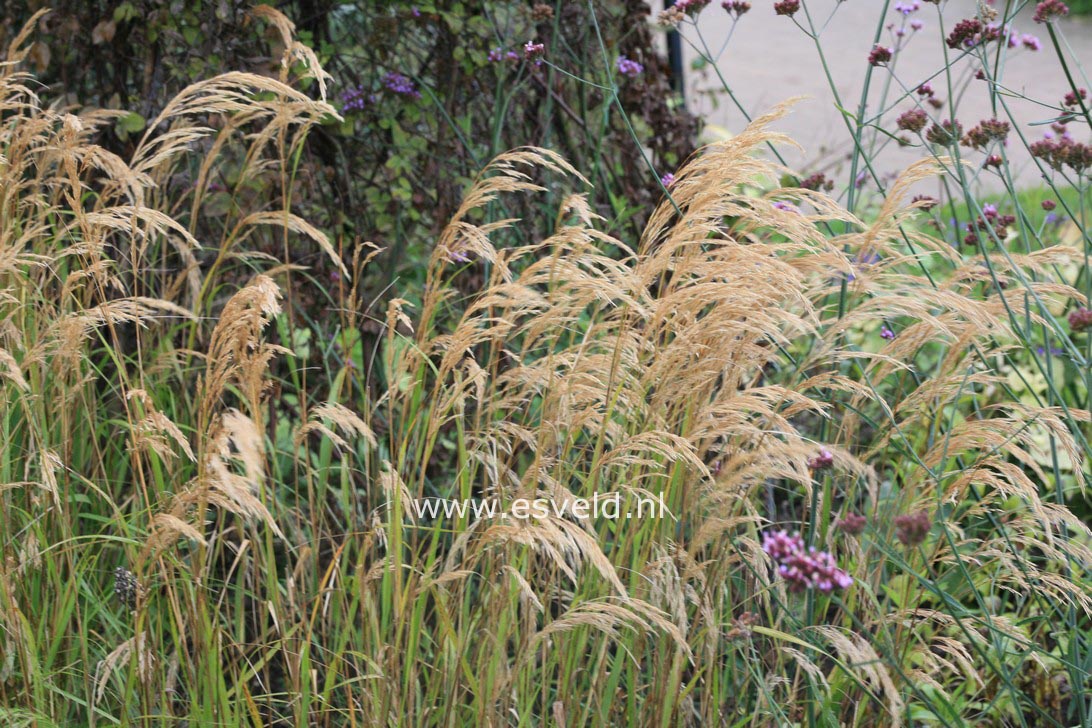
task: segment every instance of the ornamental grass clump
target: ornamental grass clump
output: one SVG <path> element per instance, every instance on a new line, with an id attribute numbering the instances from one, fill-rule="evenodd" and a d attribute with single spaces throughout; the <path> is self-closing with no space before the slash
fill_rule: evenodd
<path id="1" fill-rule="evenodd" d="M 1056 275 L 1083 255 L 1065 242 L 1030 252 L 989 255 L 989 269 L 914 223 L 930 202 L 910 195 L 941 168 L 931 160 L 910 166 L 865 219 L 820 190 L 785 184 L 798 177 L 768 154 L 793 142 L 768 127 L 789 110 L 781 106 L 675 169 L 638 239 L 614 237 L 586 197 L 590 181 L 554 151 L 526 146 L 497 156 L 468 186 L 462 204 L 434 241 L 423 291 L 402 290 L 379 312 L 353 286 L 376 248 L 331 240 L 299 213 L 301 141 L 318 124 L 337 120 L 316 58 L 294 43 L 287 19 L 263 6 L 254 15 L 284 40 L 278 78 L 232 73 L 195 84 L 166 106 L 127 159 L 104 151 L 91 136 L 113 113 L 62 114 L 41 103 L 16 65 L 0 66 L 0 195 L 0 392 L 6 453 L 0 487 L 0 714 L 47 724 L 168 722 L 192 725 L 798 725 L 913 725 L 921 714 L 969 725 L 1044 712 L 1013 677 L 1014 663 L 1035 662 L 1051 680 L 1080 666 L 1056 648 L 1059 627 L 1090 618 L 1088 528 L 1063 497 L 1084 487 L 1086 411 L 1009 396 L 1007 363 L 1024 322 L 1049 327 L 1054 313 L 1087 298 Z M 297 301 L 306 271 L 304 250 L 338 270 L 327 322 L 308 320 Z M 412 504 L 426 498 L 497 502 L 496 516 L 421 517 Z M 536 238 L 504 206 L 522 195 L 553 205 L 551 233 Z M 226 212 L 203 205 L 212 177 L 243 185 Z M 619 518 L 576 515 L 559 507 L 597 498 L 619 503 Z M 559 505 L 532 519 L 516 515 L 520 498 Z M 392 78 L 389 94 L 421 92 Z"/>

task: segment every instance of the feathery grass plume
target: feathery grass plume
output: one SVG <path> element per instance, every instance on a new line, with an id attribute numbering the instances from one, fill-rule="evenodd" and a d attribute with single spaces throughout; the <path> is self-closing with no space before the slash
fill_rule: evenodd
<path id="1" fill-rule="evenodd" d="M 317 432 L 328 438 L 341 449 L 349 449 L 350 444 L 338 434 L 326 426 L 322 421 L 327 420 L 331 422 L 343 432 L 348 435 L 355 435 L 364 439 L 372 449 L 379 447 L 376 438 L 370 427 L 357 415 L 347 408 L 335 402 L 329 402 L 314 408 L 311 412 L 311 420 L 297 431 L 295 438 L 297 446 L 305 440 L 306 436 L 312 432 Z"/>
<path id="2" fill-rule="evenodd" d="M 94 694 L 94 703 L 100 702 L 104 696 L 111 677 L 118 671 L 120 667 L 131 662 L 135 665 L 136 672 L 142 682 L 147 683 L 154 678 L 158 661 L 154 653 L 150 651 L 147 640 L 144 634 L 139 634 L 123 642 L 101 661 L 96 669 L 97 677 Z"/>

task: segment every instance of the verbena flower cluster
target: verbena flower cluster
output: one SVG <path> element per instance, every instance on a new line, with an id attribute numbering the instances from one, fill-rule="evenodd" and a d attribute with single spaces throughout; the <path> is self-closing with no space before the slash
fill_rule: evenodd
<path id="1" fill-rule="evenodd" d="M 911 547 L 919 545 L 924 542 L 931 528 L 931 520 L 927 512 L 923 511 L 899 516 L 894 519 L 897 539 L 903 544 Z"/>
<path id="2" fill-rule="evenodd" d="M 808 468 L 814 471 L 820 471 L 833 467 L 834 461 L 833 454 L 828 450 L 824 448 L 819 451 L 818 455 L 808 460 Z"/>
<path id="3" fill-rule="evenodd" d="M 890 61 L 893 57 L 894 49 L 876 44 L 869 54 L 868 61 L 871 65 L 876 66 L 884 64 Z"/>
<path id="4" fill-rule="evenodd" d="M 1080 88 L 1075 92 L 1071 91 L 1066 94 L 1063 99 L 1063 105 L 1069 107 L 1076 107 L 1080 106 L 1082 101 L 1086 99 L 1088 95 L 1086 88 Z"/>
<path id="5" fill-rule="evenodd" d="M 631 78 L 638 76 L 644 71 L 644 66 L 640 63 L 630 59 L 625 56 L 619 56 L 616 63 L 616 68 L 621 75 Z"/>
<path id="6" fill-rule="evenodd" d="M 851 512 L 840 518 L 835 525 L 835 528 L 840 531 L 852 535 L 858 535 L 862 533 L 867 523 L 867 518 L 863 515 Z"/>
<path id="7" fill-rule="evenodd" d="M 953 144 L 962 137 L 963 131 L 962 125 L 958 120 L 954 121 L 945 118 L 940 124 L 934 123 L 932 125 L 926 133 L 926 139 L 931 143 L 943 146 L 947 146 Z"/>
<path id="8" fill-rule="evenodd" d="M 991 141 L 1005 142 L 1011 128 L 1008 122 L 993 118 L 988 120 L 984 120 L 967 132 L 962 141 L 964 145 L 980 150 L 986 148 Z"/>
<path id="9" fill-rule="evenodd" d="M 1073 332 L 1080 332 L 1092 327 L 1092 310 L 1082 307 L 1071 312 L 1068 317 L 1068 322 Z"/>
<path id="10" fill-rule="evenodd" d="M 791 203 L 783 200 L 778 200 L 773 202 L 773 207 L 780 210 L 793 213 L 800 214 L 800 209 Z"/>
<path id="11" fill-rule="evenodd" d="M 799 187 L 810 190 L 817 191 L 831 191 L 834 186 L 834 182 L 828 178 L 825 174 L 820 172 L 811 175 L 805 178 L 800 182 Z"/>
<path id="12" fill-rule="evenodd" d="M 737 18 L 748 12 L 751 8 L 751 3 L 744 0 L 724 0 L 722 3 L 722 7 L 728 12 L 736 16 Z"/>
<path id="13" fill-rule="evenodd" d="M 691 15 L 695 15 L 708 5 L 711 0 L 677 0 L 674 4 L 660 13 L 658 17 L 659 24 L 670 27 L 676 26 Z"/>
<path id="14" fill-rule="evenodd" d="M 928 114 L 922 109 L 912 109 L 905 112 L 898 117 L 896 121 L 897 127 L 901 130 L 917 133 L 923 130 L 927 124 L 929 120 Z"/>
<path id="15" fill-rule="evenodd" d="M 1009 227 L 1015 224 L 1016 220 L 1015 216 L 1010 214 L 1000 214 L 996 206 L 988 202 L 982 206 L 983 214 L 977 217 L 975 222 L 966 224 L 967 234 L 962 241 L 969 246 L 979 242 L 979 237 L 976 231 L 993 230 L 998 237 L 1004 237 Z"/>
<path id="16" fill-rule="evenodd" d="M 379 100 L 379 94 L 369 91 L 363 86 L 358 85 L 342 91 L 340 95 L 342 113 L 364 110 L 370 104 L 376 104 Z M 410 99 L 420 99 L 421 95 L 413 81 L 404 75 L 396 72 L 389 72 L 380 79 L 380 86 L 388 93 Z"/>
<path id="17" fill-rule="evenodd" d="M 384 88 L 393 94 L 416 99 L 422 97 L 413 81 L 402 74 L 395 72 L 389 72 L 383 78 L 381 82 Z"/>
<path id="18" fill-rule="evenodd" d="M 774 4 L 774 10 L 777 15 L 793 16 L 800 8 L 800 0 L 780 0 Z"/>
<path id="19" fill-rule="evenodd" d="M 931 210 L 939 204 L 939 200 L 934 197 L 927 195 L 920 194 L 915 196 L 911 199 L 911 203 L 923 210 Z"/>
<path id="20" fill-rule="evenodd" d="M 1037 23 L 1046 23 L 1060 17 L 1065 17 L 1069 12 L 1068 6 L 1060 0 L 1045 0 L 1042 2 L 1038 3 L 1033 19 Z"/>
<path id="21" fill-rule="evenodd" d="M 812 588 L 828 594 L 836 589 L 845 589 L 852 585 L 853 579 L 848 573 L 838 567 L 832 555 L 828 552 L 818 550 L 814 547 L 806 547 L 802 538 L 797 534 L 790 535 L 783 530 L 765 534 L 763 549 L 776 563 L 778 574 L 788 583 L 789 591 L 796 593 Z"/>
<path id="22" fill-rule="evenodd" d="M 1041 159 L 1054 169 L 1059 171 L 1065 166 L 1069 166 L 1076 174 L 1082 174 L 1092 166 L 1092 145 L 1075 142 L 1066 134 L 1057 139 L 1048 137 L 1033 143 L 1029 147 L 1032 156 Z"/>
<path id="23" fill-rule="evenodd" d="M 947 46 L 952 49 L 956 49 L 973 47 L 980 39 L 980 35 L 983 30 L 983 24 L 976 18 L 962 20 L 957 23 L 946 39 Z"/>
<path id="24" fill-rule="evenodd" d="M 375 94 L 369 94 L 361 85 L 344 90 L 341 94 L 341 98 L 342 104 L 341 109 L 343 113 L 347 112 L 363 110 L 368 102 L 374 102 L 376 98 Z"/>
<path id="25" fill-rule="evenodd" d="M 533 41 L 527 41 L 521 48 L 522 53 L 515 50 L 505 50 L 499 46 L 491 49 L 487 57 L 488 61 L 494 63 L 498 63 L 503 61 L 512 62 L 517 62 L 524 60 L 533 62 L 535 66 L 541 66 L 543 62 L 543 56 L 545 52 L 545 45 L 542 43 L 536 43 Z"/>

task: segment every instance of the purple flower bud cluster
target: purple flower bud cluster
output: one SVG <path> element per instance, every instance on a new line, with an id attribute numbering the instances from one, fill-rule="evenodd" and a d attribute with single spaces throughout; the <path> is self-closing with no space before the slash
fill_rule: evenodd
<path id="1" fill-rule="evenodd" d="M 993 118 L 982 121 L 966 133 L 961 141 L 963 145 L 978 149 L 983 149 L 988 146 L 991 141 L 1005 142 L 1010 130 L 1010 123 Z"/>
<path id="2" fill-rule="evenodd" d="M 744 0 L 724 0 L 721 4 L 724 9 L 729 13 L 735 15 L 737 18 L 747 12 L 751 9 L 751 3 Z"/>
<path id="3" fill-rule="evenodd" d="M 800 0 L 780 0 L 779 2 L 775 2 L 774 6 L 775 14 L 778 15 L 793 16 L 800 8 Z"/>
<path id="4" fill-rule="evenodd" d="M 1032 51 L 1039 51 L 1042 47 L 1041 41 L 1035 36 L 1028 34 L 1022 34 L 1012 27 L 1008 27 L 1008 37 L 1007 44 L 1009 48 L 1015 49 L 1021 46 Z"/>
<path id="5" fill-rule="evenodd" d="M 1076 309 L 1069 314 L 1068 318 L 1068 322 L 1072 331 L 1077 332 L 1083 331 L 1092 327 L 1092 310 L 1082 307 Z"/>
<path id="6" fill-rule="evenodd" d="M 521 58 L 520 54 L 511 50 L 505 52 L 499 47 L 498 47 L 491 50 L 488 55 L 488 61 L 495 63 L 502 61 L 507 61 L 512 62 L 519 61 Z"/>
<path id="7" fill-rule="evenodd" d="M 1083 88 L 1079 88 L 1076 92 L 1071 91 L 1066 93 L 1063 99 L 1063 105 L 1069 107 L 1075 107 L 1080 106 L 1083 100 L 1087 99 L 1088 95 L 1087 89 Z"/>
<path id="8" fill-rule="evenodd" d="M 835 460 L 833 454 L 825 448 L 821 448 L 818 455 L 808 460 L 807 464 L 809 469 L 813 471 L 819 471 L 832 468 Z"/>
<path id="9" fill-rule="evenodd" d="M 381 82 L 384 88 L 394 94 L 416 99 L 422 97 L 412 80 L 402 74 L 395 72 L 389 72 L 383 78 Z"/>
<path id="10" fill-rule="evenodd" d="M 921 109 L 910 109 L 899 116 L 896 121 L 897 127 L 901 130 L 917 133 L 923 130 L 928 123 L 929 118 L 926 112 Z"/>
<path id="11" fill-rule="evenodd" d="M 834 186 L 834 182 L 828 178 L 824 173 L 820 172 L 811 175 L 803 179 L 799 184 L 800 188 L 816 191 L 824 190 L 825 191 L 831 191 Z"/>
<path id="12" fill-rule="evenodd" d="M 1044 23 L 1051 22 L 1053 19 L 1067 16 L 1069 12 L 1068 6 L 1060 0 L 1046 0 L 1038 3 L 1033 19 L 1037 23 Z"/>
<path id="13" fill-rule="evenodd" d="M 1092 167 L 1092 145 L 1074 142 L 1068 133 L 1064 133 L 1056 140 L 1049 135 L 1045 135 L 1044 139 L 1034 142 L 1028 147 L 1032 156 L 1043 160 L 1054 169 L 1059 170 L 1064 166 L 1069 166 L 1078 174 L 1083 174 L 1088 168 Z"/>
<path id="14" fill-rule="evenodd" d="M 880 337 L 885 340 L 890 341 L 895 339 L 896 337 L 895 333 L 889 328 L 885 325 L 881 327 Z"/>
<path id="15" fill-rule="evenodd" d="M 919 511 L 914 513 L 899 516 L 894 519 L 897 539 L 904 545 L 913 547 L 919 545 L 925 541 L 931 528 L 932 522 L 927 512 Z"/>
<path id="16" fill-rule="evenodd" d="M 838 519 L 835 525 L 836 529 L 844 533 L 851 535 L 858 535 L 862 533 L 867 523 L 867 518 L 863 515 L 850 512 Z"/>
<path id="17" fill-rule="evenodd" d="M 778 574 L 786 581 L 791 592 L 797 593 L 813 587 L 824 593 L 829 593 L 837 589 L 845 589 L 852 585 L 853 579 L 848 573 L 838 567 L 831 553 L 818 550 L 814 547 L 807 548 L 799 534 L 789 535 L 785 530 L 765 534 L 763 549 L 777 565 Z"/>
<path id="18" fill-rule="evenodd" d="M 682 22 L 686 20 L 688 16 L 696 16 L 712 0 L 675 0 L 675 2 L 659 14 L 658 19 L 659 24 L 666 27 L 676 27 Z"/>
<path id="19" fill-rule="evenodd" d="M 931 210 L 939 204 L 939 200 L 927 195 L 917 195 L 912 198 L 911 203 L 915 204 L 923 210 Z"/>
<path id="20" fill-rule="evenodd" d="M 873 66 L 878 66 L 889 62 L 893 57 L 894 49 L 877 44 L 873 46 L 868 58 L 868 62 Z"/>
<path id="21" fill-rule="evenodd" d="M 668 172 L 663 175 L 660 179 L 661 184 L 666 188 L 670 188 L 675 182 L 675 177 L 672 173 Z"/>
<path id="22" fill-rule="evenodd" d="M 919 0 L 912 0 L 909 2 L 896 2 L 894 6 L 894 11 L 905 16 L 917 11 L 921 6 Z"/>
<path id="23" fill-rule="evenodd" d="M 957 119 L 954 123 L 950 120 L 945 119 L 939 124 L 933 123 L 926 133 L 926 139 L 929 143 L 945 146 L 953 144 L 959 140 L 963 133 L 963 128 L 961 123 Z"/>
<path id="24" fill-rule="evenodd" d="M 518 52 L 515 50 L 505 50 L 500 47 L 493 48 L 489 53 L 487 57 L 488 61 L 492 63 L 498 63 L 504 61 L 512 63 L 518 62 L 522 60 L 532 61 L 536 67 L 542 65 L 545 51 L 545 45 L 542 43 L 536 43 L 533 41 L 528 41 L 519 49 L 523 52 Z"/>
<path id="25" fill-rule="evenodd" d="M 357 86 L 344 90 L 340 96 L 342 103 L 341 109 L 343 113 L 363 110 L 366 104 L 375 100 L 375 95 L 366 93 L 362 86 Z"/>
<path id="26" fill-rule="evenodd" d="M 959 21 L 948 36 L 946 40 L 947 46 L 952 49 L 969 48 L 976 44 L 980 39 L 980 35 L 984 29 L 983 25 L 978 19 L 972 18 Z"/>
<path id="27" fill-rule="evenodd" d="M 633 78 L 643 73 L 644 69 L 643 65 L 636 61 L 629 59 L 625 56 L 619 56 L 616 62 L 617 69 L 620 74 L 629 78 Z"/>

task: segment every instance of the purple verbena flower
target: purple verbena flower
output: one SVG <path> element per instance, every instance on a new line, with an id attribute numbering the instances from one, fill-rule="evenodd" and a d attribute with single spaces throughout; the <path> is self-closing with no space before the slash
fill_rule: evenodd
<path id="1" fill-rule="evenodd" d="M 813 471 L 820 471 L 833 467 L 834 459 L 833 454 L 825 448 L 821 448 L 819 454 L 807 461 L 808 468 Z"/>
<path id="2" fill-rule="evenodd" d="M 394 94 L 411 98 L 420 98 L 421 95 L 417 89 L 413 81 L 401 74 L 396 72 L 388 72 L 382 80 L 382 85 L 390 92 Z"/>
<path id="3" fill-rule="evenodd" d="M 877 44 L 873 46 L 868 58 L 868 62 L 873 66 L 877 66 L 882 65 L 890 61 L 893 57 L 894 49 Z"/>
<path id="4" fill-rule="evenodd" d="M 1037 23 L 1046 23 L 1058 18 L 1067 16 L 1069 12 L 1068 6 L 1060 0 L 1044 0 L 1038 3 L 1033 19 Z"/>
<path id="5" fill-rule="evenodd" d="M 1029 34 L 1025 34 L 1021 36 L 1021 44 L 1027 49 L 1033 51 L 1040 51 L 1042 48 L 1041 40 L 1037 37 Z"/>
<path id="6" fill-rule="evenodd" d="M 723 0 L 722 7 L 731 14 L 735 15 L 737 18 L 747 12 L 751 9 L 751 3 L 745 0 Z"/>
<path id="7" fill-rule="evenodd" d="M 836 589 L 845 589 L 852 585 L 853 579 L 848 573 L 838 567 L 832 555 L 828 552 L 818 550 L 814 547 L 806 547 L 799 534 L 790 535 L 783 530 L 766 534 L 764 538 L 763 549 L 777 565 L 777 572 L 788 584 L 789 592 L 799 592 L 812 588 L 828 594 Z"/>
<path id="8" fill-rule="evenodd" d="M 343 113 L 354 111 L 363 110 L 368 99 L 362 86 L 357 86 L 345 90 L 340 95 L 342 102 L 341 109 Z"/>
<path id="9" fill-rule="evenodd" d="M 1071 312 L 1068 317 L 1068 322 L 1072 331 L 1075 333 L 1080 332 L 1092 327 L 1092 311 L 1087 308 L 1080 307 Z"/>
<path id="10" fill-rule="evenodd" d="M 859 535 L 864 529 L 867 523 L 867 518 L 863 515 L 850 512 L 838 519 L 835 525 L 835 529 L 851 535 Z"/>
<path id="11" fill-rule="evenodd" d="M 894 519 L 897 539 L 904 545 L 913 547 L 919 545 L 925 541 L 932 525 L 930 517 L 926 511 L 919 511 L 914 513 L 899 516 Z"/>
<path id="12" fill-rule="evenodd" d="M 674 184 L 675 180 L 675 176 L 670 172 L 664 174 L 660 179 L 661 184 L 666 188 L 670 188 Z"/>
<path id="13" fill-rule="evenodd" d="M 783 15 L 791 17 L 800 9 L 800 0 L 780 0 L 774 3 L 775 14 L 779 15 Z"/>
<path id="14" fill-rule="evenodd" d="M 983 24 L 976 17 L 959 21 L 948 36 L 946 40 L 947 46 L 952 49 L 968 48 L 974 46 L 984 29 Z"/>
<path id="15" fill-rule="evenodd" d="M 625 56 L 619 56 L 616 62 L 616 66 L 619 73 L 624 76 L 631 78 L 635 77 L 643 73 L 644 69 L 643 65 L 636 61 L 629 59 Z"/>
<path id="16" fill-rule="evenodd" d="M 804 540 L 797 534 L 790 535 L 784 530 L 774 532 L 767 532 L 764 537 L 763 544 L 763 550 L 773 559 L 778 562 L 785 561 L 795 554 L 805 550 Z"/>

